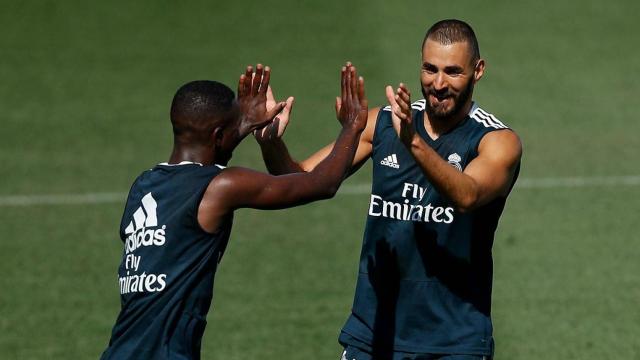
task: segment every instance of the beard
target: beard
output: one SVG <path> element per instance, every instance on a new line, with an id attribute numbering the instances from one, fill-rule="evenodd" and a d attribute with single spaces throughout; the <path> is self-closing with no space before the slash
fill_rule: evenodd
<path id="1" fill-rule="evenodd" d="M 427 88 L 421 87 L 421 90 L 426 102 L 425 110 L 430 120 L 443 121 L 448 120 L 459 113 L 473 92 L 474 84 L 471 78 L 468 83 L 462 91 L 457 96 L 448 89 L 439 92 L 432 87 Z M 429 94 L 439 99 L 444 99 L 448 98 L 453 102 L 453 106 L 448 110 L 441 107 L 435 106 L 432 105 L 429 99 Z"/>

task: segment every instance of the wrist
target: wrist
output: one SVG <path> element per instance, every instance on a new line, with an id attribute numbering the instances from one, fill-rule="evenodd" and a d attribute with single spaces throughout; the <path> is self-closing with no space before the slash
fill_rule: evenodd
<path id="1" fill-rule="evenodd" d="M 235 129 L 235 130 L 240 138 L 243 138 L 250 134 L 252 131 L 250 124 L 252 123 L 250 118 L 249 120 L 246 116 L 241 116 L 239 120 Z"/>
<path id="2" fill-rule="evenodd" d="M 255 136 L 256 141 L 261 148 L 275 148 L 282 144 L 283 142 L 281 138 L 279 137 L 271 137 Z"/>
<path id="3" fill-rule="evenodd" d="M 343 131 L 360 133 L 364 131 L 364 127 L 361 126 L 353 123 L 347 123 L 342 126 Z"/>
<path id="4" fill-rule="evenodd" d="M 420 136 L 415 132 L 413 132 L 413 133 L 403 137 L 402 141 L 406 148 L 410 150 L 415 149 L 416 149 L 422 146 L 424 142 Z"/>

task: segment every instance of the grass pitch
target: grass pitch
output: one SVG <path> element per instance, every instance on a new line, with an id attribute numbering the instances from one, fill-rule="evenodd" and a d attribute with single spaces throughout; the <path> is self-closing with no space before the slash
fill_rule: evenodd
<path id="1" fill-rule="evenodd" d="M 277 97 L 296 96 L 293 119 L 285 139 L 299 159 L 332 140 L 339 128 L 333 113 L 333 98 L 338 92 L 338 66 L 351 59 L 365 77 L 370 104 L 384 104 L 384 86 L 404 81 L 418 94 L 419 45 L 427 27 L 438 19 L 456 17 L 469 21 L 476 31 L 488 70 L 476 89 L 476 101 L 518 131 L 525 147 L 521 179 L 639 175 L 637 154 L 640 144 L 635 102 L 640 86 L 632 75 L 640 70 L 636 16 L 640 6 L 634 1 L 533 2 L 429 3 L 413 0 L 400 3 L 358 0 L 348 5 L 338 1 L 220 2 L 172 3 L 168 2 L 106 3 L 35 1 L 3 3 L 0 66 L 0 196 L 125 192 L 139 172 L 167 159 L 171 146 L 168 110 L 172 95 L 181 84 L 193 79 L 215 79 L 234 86 L 245 64 L 262 62 L 273 66 L 272 83 Z M 640 215 L 640 185 L 615 183 L 604 186 L 517 188 L 509 200 L 496 235 L 493 313 L 498 359 L 639 359 L 640 239 L 634 225 Z M 230 244 L 216 279 L 214 303 L 203 343 L 203 359 L 278 359 L 291 356 L 308 359 L 339 359 L 338 332 L 350 310 L 368 198 L 367 194 L 339 194 L 335 199 L 291 210 L 271 212 L 238 211 Z M 67 205 L 0 206 L 0 335 L 0 359 L 97 359 L 107 343 L 119 306 L 116 272 L 121 252 L 118 229 L 123 203 Z M 232 163 L 263 169 L 257 146 L 249 138 L 238 150 Z M 351 186 L 370 183 L 370 167 L 365 167 L 346 182 Z"/>

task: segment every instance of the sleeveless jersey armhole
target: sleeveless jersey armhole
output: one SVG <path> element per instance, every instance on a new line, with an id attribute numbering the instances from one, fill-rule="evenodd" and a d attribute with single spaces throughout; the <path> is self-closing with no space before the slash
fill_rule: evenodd
<path id="1" fill-rule="evenodd" d="M 385 111 L 390 113 L 390 110 L 384 110 L 389 107 L 388 106 L 386 107 L 380 108 L 377 114 L 376 118 L 376 122 L 372 139 L 372 147 L 376 147 L 375 146 L 377 140 L 378 134 L 380 131 L 381 123 L 382 123 L 381 119 L 383 116 Z"/>
<path id="2" fill-rule="evenodd" d="M 216 235 L 225 229 L 225 225 L 229 220 L 230 214 L 226 214 L 221 221 L 217 228 L 212 233 L 204 229 L 199 222 L 198 218 L 199 214 L 199 208 L 203 198 L 211 183 L 217 176 L 221 174 L 223 168 L 218 167 L 217 174 L 211 177 L 210 181 L 195 194 L 196 200 L 192 209 L 194 216 L 194 220 L 196 225 L 199 230 L 208 235 Z"/>

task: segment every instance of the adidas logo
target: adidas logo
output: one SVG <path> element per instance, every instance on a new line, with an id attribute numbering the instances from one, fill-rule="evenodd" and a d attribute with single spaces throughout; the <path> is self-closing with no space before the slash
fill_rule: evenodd
<path id="1" fill-rule="evenodd" d="M 380 164 L 383 165 L 387 166 L 392 168 L 399 169 L 400 166 L 399 165 L 396 154 L 393 154 L 386 157 L 382 160 L 381 160 Z"/>
<path id="2" fill-rule="evenodd" d="M 125 234 L 129 235 L 125 242 L 125 249 L 127 254 L 142 246 L 152 246 L 150 245 L 161 246 L 165 244 L 165 236 L 166 224 L 159 229 L 152 229 L 158 226 L 157 211 L 157 203 L 150 192 L 141 199 L 142 206 L 134 212 L 132 220 L 125 229 Z"/>

